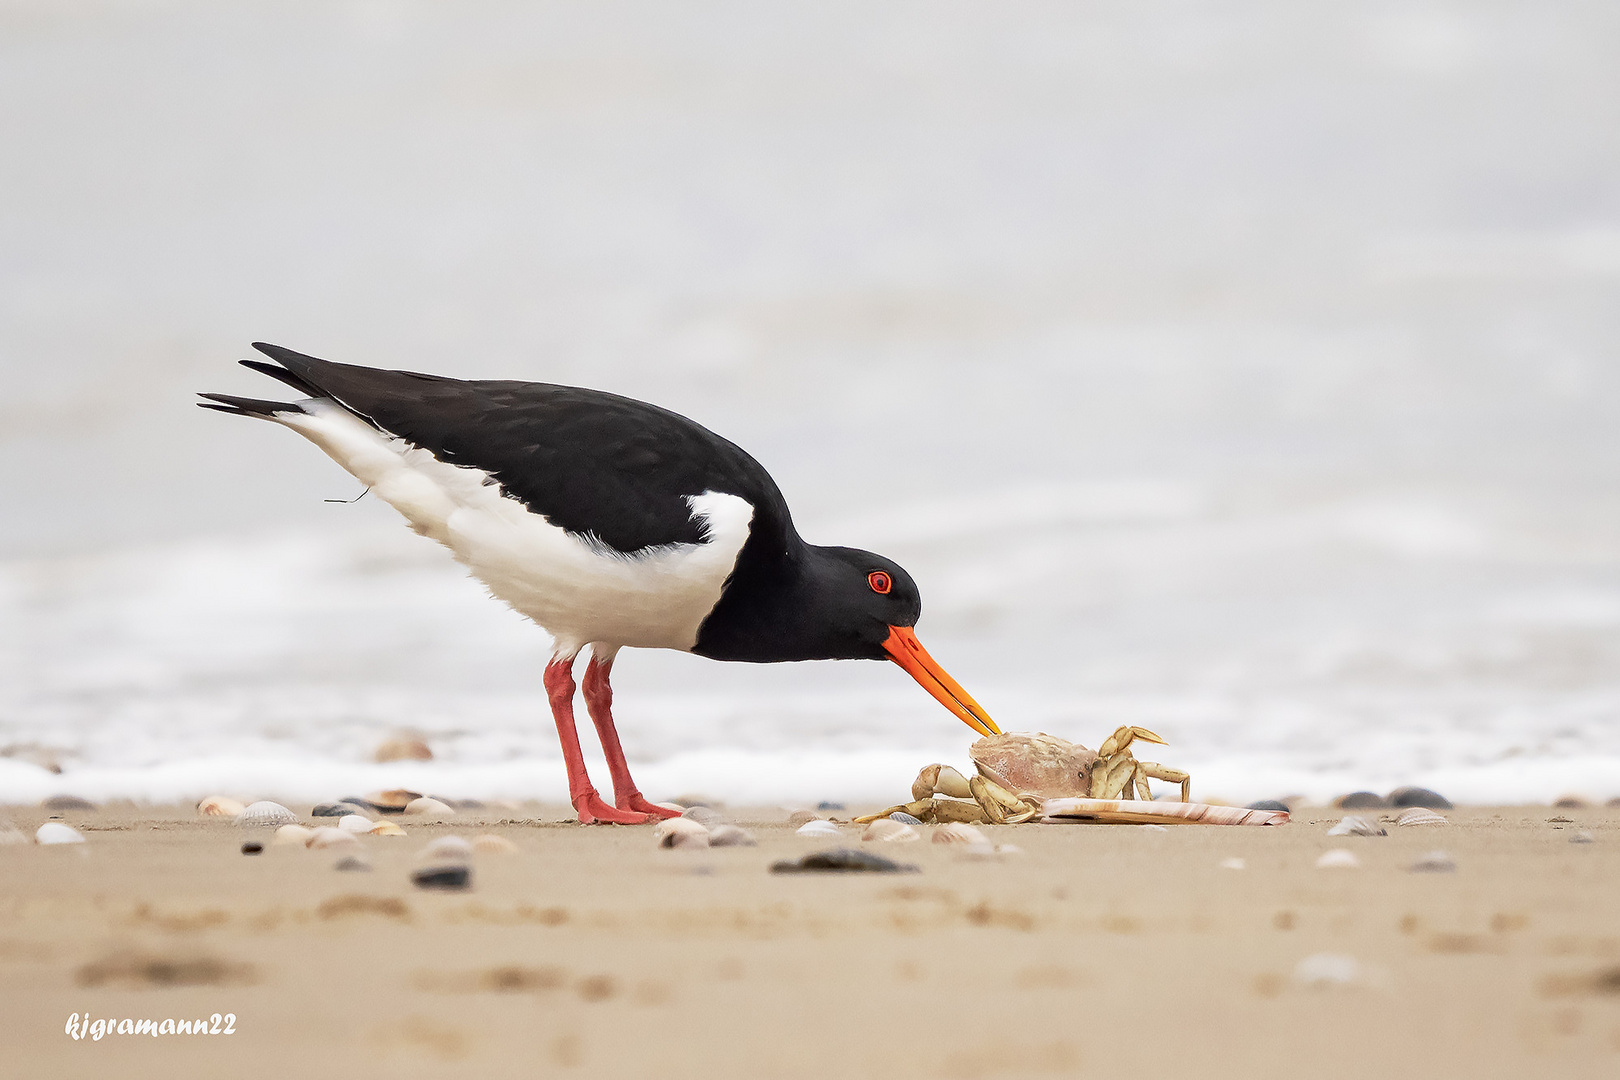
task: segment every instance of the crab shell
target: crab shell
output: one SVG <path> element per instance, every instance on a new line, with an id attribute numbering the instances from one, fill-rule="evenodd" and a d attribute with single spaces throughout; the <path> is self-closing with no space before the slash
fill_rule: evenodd
<path id="1" fill-rule="evenodd" d="M 1044 733 L 1008 733 L 981 738 L 971 746 L 969 753 L 980 774 L 1011 792 L 1033 794 L 1043 798 L 1086 797 L 1089 793 L 1090 772 L 1097 757 L 1096 752 L 1081 745 Z"/>

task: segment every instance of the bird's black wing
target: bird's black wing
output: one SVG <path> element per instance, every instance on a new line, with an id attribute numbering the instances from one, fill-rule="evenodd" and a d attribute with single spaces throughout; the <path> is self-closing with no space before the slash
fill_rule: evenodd
<path id="1" fill-rule="evenodd" d="M 738 447 L 680 414 L 628 398 L 582 388 L 513 381 L 467 381 L 418 373 L 375 369 L 324 361 L 277 346 L 255 342 L 254 347 L 282 365 L 243 362 L 311 395 L 332 399 L 380 429 L 427 450 L 441 460 L 490 473 L 507 495 L 569 532 L 590 536 L 625 554 L 661 544 L 699 542 L 703 537 L 700 523 L 693 520 L 685 497 L 711 491 L 739 495 L 755 507 L 750 541 L 786 545 L 793 528 L 782 496 L 766 470 Z"/>

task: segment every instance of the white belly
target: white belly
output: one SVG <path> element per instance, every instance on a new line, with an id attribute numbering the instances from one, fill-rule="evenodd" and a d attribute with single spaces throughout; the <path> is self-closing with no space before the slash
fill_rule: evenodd
<path id="1" fill-rule="evenodd" d="M 749 533 L 754 507 L 739 496 L 711 491 L 687 495 L 692 516 L 704 524 L 704 542 L 671 544 L 627 555 L 592 540 L 568 533 L 504 494 L 484 471 L 441 463 L 429 452 L 380 433 L 334 403 L 314 399 L 298 403 L 305 413 L 280 413 L 275 419 L 308 437 L 374 493 L 403 514 L 416 532 L 439 541 L 498 597 L 551 633 L 558 655 L 571 656 L 589 643 L 605 654 L 622 646 L 691 649 L 702 623 L 717 602 Z"/>

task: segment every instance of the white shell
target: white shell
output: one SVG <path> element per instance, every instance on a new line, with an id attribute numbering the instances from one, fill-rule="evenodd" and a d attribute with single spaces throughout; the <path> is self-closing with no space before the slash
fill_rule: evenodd
<path id="1" fill-rule="evenodd" d="M 1339 848 L 1324 852 L 1316 861 L 1315 866 L 1319 868 L 1357 868 L 1361 865 L 1359 859 L 1354 853 L 1347 849 Z"/>
<path id="2" fill-rule="evenodd" d="M 727 847 L 731 846 L 748 847 L 756 846 L 757 842 L 754 836 L 748 831 L 737 826 L 726 824 L 721 824 L 714 827 L 709 834 L 709 845 L 715 847 Z"/>
<path id="3" fill-rule="evenodd" d="M 860 838 L 864 841 L 893 842 L 913 842 L 920 839 L 920 834 L 910 825 L 885 819 L 870 822 Z"/>
<path id="4" fill-rule="evenodd" d="M 276 830 L 272 843 L 273 846 L 292 845 L 305 846 L 313 832 L 310 828 L 297 824 L 288 824 L 280 827 Z"/>
<path id="5" fill-rule="evenodd" d="M 1317 952 L 1300 960 L 1293 971 L 1293 980 L 1299 985 L 1311 988 L 1328 988 L 1354 985 L 1360 976 L 1360 966 L 1354 958 L 1347 955 Z"/>
<path id="6" fill-rule="evenodd" d="M 356 814 L 342 816 L 338 821 L 336 827 L 344 831 L 357 834 L 371 833 L 375 823 L 363 816 Z"/>
<path id="7" fill-rule="evenodd" d="M 655 827 L 653 833 L 658 846 L 667 848 L 680 847 L 708 847 L 710 842 L 709 832 L 707 828 L 695 819 L 684 817 L 661 820 Z"/>
<path id="8" fill-rule="evenodd" d="M 418 857 L 425 860 L 434 859 L 450 862 L 465 862 L 471 859 L 474 851 L 472 844 L 459 836 L 443 836 L 427 844 L 419 853 Z"/>
<path id="9" fill-rule="evenodd" d="M 990 844 L 989 839 L 983 832 L 974 826 L 963 823 L 949 823 L 940 826 L 933 831 L 932 842 L 936 844 Z"/>
<path id="10" fill-rule="evenodd" d="M 809 821 L 799 827 L 796 831 L 796 835 L 813 838 L 839 835 L 839 829 L 837 825 L 829 821 L 816 819 Z"/>
<path id="11" fill-rule="evenodd" d="M 456 814 L 456 809 L 441 801 L 427 796 L 413 800 L 406 804 L 403 811 L 407 815 L 424 815 L 437 817 L 452 816 Z"/>
<path id="12" fill-rule="evenodd" d="M 245 806 L 238 801 L 224 796 L 210 796 L 200 801 L 197 806 L 198 813 L 203 816 L 210 816 L 235 817 L 245 811 Z"/>
<path id="13" fill-rule="evenodd" d="M 1420 807 L 1414 807 L 1405 811 L 1396 818 L 1396 824 L 1400 826 L 1421 826 L 1444 825 L 1450 824 L 1446 818 L 1428 809 Z"/>
<path id="14" fill-rule="evenodd" d="M 71 826 L 58 822 L 47 822 L 39 827 L 35 835 L 36 843 L 44 845 L 85 843 L 85 837 Z"/>
<path id="15" fill-rule="evenodd" d="M 504 837 L 494 834 L 481 834 L 473 839 L 471 846 L 473 852 L 480 854 L 515 854 L 519 850 L 516 844 Z"/>
<path id="16" fill-rule="evenodd" d="M 351 845 L 358 846 L 360 842 L 354 834 L 335 827 L 320 827 L 313 830 L 305 843 L 306 847 L 315 850 Z"/>
<path id="17" fill-rule="evenodd" d="M 292 811 L 278 803 L 271 801 L 260 801 L 249 805 L 236 815 L 234 822 L 237 826 L 260 827 L 273 827 L 296 822 L 298 818 Z"/>
<path id="18" fill-rule="evenodd" d="M 1376 836 L 1387 835 L 1386 831 L 1378 827 L 1364 818 L 1357 816 L 1346 816 L 1326 834 L 1330 836 Z"/>
<path id="19" fill-rule="evenodd" d="M 382 836 L 406 836 L 405 830 L 394 822 L 387 820 L 380 820 L 372 824 L 368 831 L 369 835 Z"/>
<path id="20" fill-rule="evenodd" d="M 1223 869 L 1239 871 L 1246 869 L 1246 860 L 1241 857 L 1229 857 L 1219 862 L 1219 867 Z"/>

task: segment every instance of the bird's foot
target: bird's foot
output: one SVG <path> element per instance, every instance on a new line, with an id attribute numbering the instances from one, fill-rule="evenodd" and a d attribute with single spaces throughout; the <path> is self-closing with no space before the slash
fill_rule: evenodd
<path id="1" fill-rule="evenodd" d="M 602 800 L 596 792 L 590 790 L 572 800 L 581 824 L 609 823 L 614 824 L 643 824 L 649 820 L 649 814 L 618 809 Z"/>
<path id="2" fill-rule="evenodd" d="M 645 799 L 639 792 L 633 792 L 626 798 L 616 800 L 619 809 L 643 813 L 655 819 L 668 819 L 682 816 L 682 811 L 672 809 L 654 804 Z"/>

